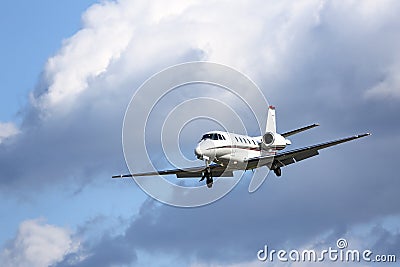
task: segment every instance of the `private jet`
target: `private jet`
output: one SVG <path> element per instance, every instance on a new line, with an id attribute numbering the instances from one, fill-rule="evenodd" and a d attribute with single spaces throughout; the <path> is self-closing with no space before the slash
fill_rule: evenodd
<path id="1" fill-rule="evenodd" d="M 281 151 L 292 143 L 287 137 L 291 136 L 318 126 L 320 124 L 314 124 L 280 134 L 276 132 L 276 128 L 275 107 L 269 105 L 265 134 L 255 137 L 220 131 L 212 131 L 204 134 L 194 150 L 194 152 L 197 158 L 204 161 L 205 165 L 197 167 L 173 169 L 111 176 L 114 178 L 125 178 L 139 176 L 174 175 L 178 178 L 200 178 L 200 181 L 206 180 L 206 184 L 208 188 L 212 188 L 215 177 L 233 177 L 233 172 L 240 170 L 253 170 L 260 167 L 265 166 L 272 170 L 278 177 L 282 175 L 281 168 L 314 156 L 319 155 L 319 150 L 371 135 L 369 133 L 365 133 L 327 142 L 287 151 Z"/>

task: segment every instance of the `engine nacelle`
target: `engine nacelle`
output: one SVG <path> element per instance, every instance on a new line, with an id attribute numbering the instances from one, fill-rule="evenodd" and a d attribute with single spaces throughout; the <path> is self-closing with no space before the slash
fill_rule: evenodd
<path id="1" fill-rule="evenodd" d="M 267 132 L 262 137 L 262 145 L 264 149 L 268 149 L 281 150 L 285 148 L 287 144 L 287 140 L 284 137 L 277 133 Z"/>
<path id="2" fill-rule="evenodd" d="M 268 132 L 264 134 L 262 138 L 262 141 L 265 146 L 269 146 L 273 144 L 275 140 L 275 136 L 272 132 Z"/>

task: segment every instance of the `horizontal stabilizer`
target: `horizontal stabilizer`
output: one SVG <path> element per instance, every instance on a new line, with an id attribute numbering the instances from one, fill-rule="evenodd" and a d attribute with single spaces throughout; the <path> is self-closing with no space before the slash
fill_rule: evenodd
<path id="1" fill-rule="evenodd" d="M 286 132 L 282 134 L 281 135 L 286 138 L 286 137 L 297 134 L 299 133 L 313 128 L 319 126 L 319 124 L 314 124 L 307 126 L 297 129 L 287 132 Z"/>

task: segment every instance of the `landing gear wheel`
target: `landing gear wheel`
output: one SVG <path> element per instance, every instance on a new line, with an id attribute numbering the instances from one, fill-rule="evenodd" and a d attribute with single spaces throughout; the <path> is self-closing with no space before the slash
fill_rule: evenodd
<path id="1" fill-rule="evenodd" d="M 282 173 L 281 170 L 281 168 L 279 167 L 274 169 L 274 174 L 275 172 L 276 176 L 280 177 Z"/>
<path id="2" fill-rule="evenodd" d="M 212 177 L 208 177 L 207 180 L 207 186 L 208 188 L 212 188 L 213 184 L 213 178 Z"/>
<path id="3" fill-rule="evenodd" d="M 208 182 L 208 180 L 211 176 L 211 170 L 208 168 L 206 168 L 203 172 L 201 179 L 198 181 L 200 182 L 204 180 L 206 177 Z"/>
<path id="4" fill-rule="evenodd" d="M 206 161 L 206 167 L 203 172 L 201 177 L 200 182 L 206 179 L 206 183 L 208 188 L 212 188 L 213 184 L 213 181 L 211 169 L 207 160 Z"/>

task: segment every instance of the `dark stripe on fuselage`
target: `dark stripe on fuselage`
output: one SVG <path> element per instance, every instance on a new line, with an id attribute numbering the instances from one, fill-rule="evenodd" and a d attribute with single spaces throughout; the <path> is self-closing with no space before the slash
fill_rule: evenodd
<path id="1" fill-rule="evenodd" d="M 208 150 L 215 149 L 232 148 L 236 148 L 248 150 L 259 151 L 262 149 L 259 147 L 253 147 L 241 146 L 229 145 L 225 145 L 227 146 L 222 146 L 210 148 L 206 149 Z M 285 148 L 285 146 L 272 146 L 267 148 L 271 149 L 280 150 L 281 150 Z"/>
<path id="2" fill-rule="evenodd" d="M 260 151 L 260 147 L 255 147 L 239 146 L 228 145 L 226 146 L 222 146 L 218 147 L 208 148 L 207 150 L 215 149 L 232 148 L 236 148 L 248 150 Z"/>

